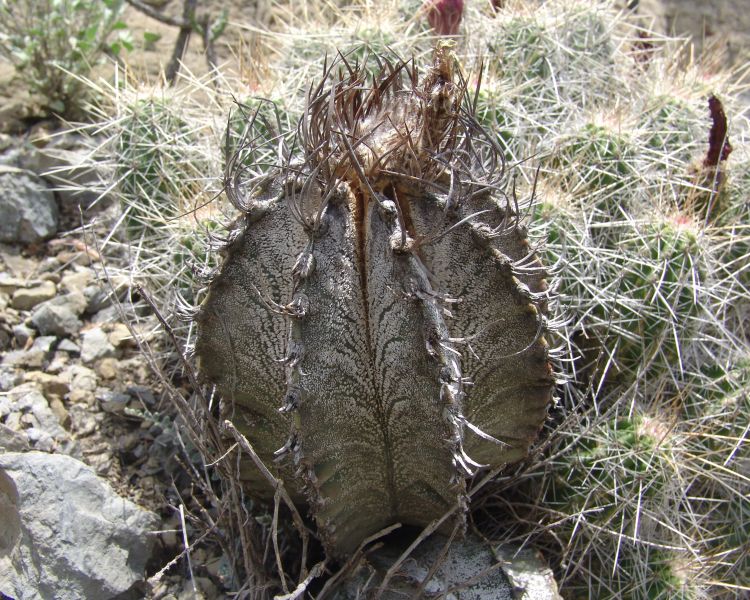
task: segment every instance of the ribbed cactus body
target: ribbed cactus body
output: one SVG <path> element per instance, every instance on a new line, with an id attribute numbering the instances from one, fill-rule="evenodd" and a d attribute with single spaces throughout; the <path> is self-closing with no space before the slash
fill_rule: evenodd
<path id="1" fill-rule="evenodd" d="M 453 61 L 442 46 L 421 83 L 412 64 L 387 65 L 371 84 L 358 69 L 346 65 L 337 77 L 328 75 L 312 92 L 298 131 L 303 156 L 282 155 L 279 168 L 263 180 L 238 184 L 232 194 L 246 214 L 238 223 L 224 263 L 199 314 L 197 352 L 203 377 L 216 384 L 235 423 L 243 430 L 265 462 L 282 455 L 279 472 L 293 490 L 305 494 L 328 552 L 346 556 L 367 536 L 395 522 L 422 526 L 454 510 L 451 521 L 465 518 L 465 478 L 481 465 L 495 466 L 523 458 L 544 419 L 554 383 L 545 339 L 547 300 L 545 272 L 528 244 L 496 144 L 481 131 L 462 101 L 463 87 L 452 83 Z M 263 494 L 261 479 L 248 471 L 249 488 Z"/>

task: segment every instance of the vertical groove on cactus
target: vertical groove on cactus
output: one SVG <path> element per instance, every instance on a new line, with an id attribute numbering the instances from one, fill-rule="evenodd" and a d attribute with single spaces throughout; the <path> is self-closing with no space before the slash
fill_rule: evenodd
<path id="1" fill-rule="evenodd" d="M 298 148 L 282 150 L 281 163 L 265 177 L 245 180 L 235 173 L 230 196 L 247 215 L 199 314 L 196 351 L 204 377 L 217 385 L 227 407 L 264 458 L 282 457 L 281 474 L 305 493 L 326 549 L 335 557 L 350 554 L 365 537 L 394 522 L 423 526 L 453 510 L 460 526 L 466 509 L 465 478 L 483 466 L 496 466 L 523 458 L 544 420 L 554 381 L 545 338 L 548 294 L 545 271 L 529 245 L 499 147 L 474 120 L 463 80 L 454 84 L 455 60 L 446 44 L 438 46 L 433 64 L 421 79 L 414 63 L 385 60 L 370 85 L 365 71 L 341 57 L 311 89 L 296 135 Z"/>

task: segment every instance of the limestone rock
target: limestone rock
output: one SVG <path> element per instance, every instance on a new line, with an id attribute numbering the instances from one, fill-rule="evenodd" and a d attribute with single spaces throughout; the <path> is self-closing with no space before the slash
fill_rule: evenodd
<path id="1" fill-rule="evenodd" d="M 147 534 L 159 523 L 157 516 L 116 495 L 107 483 L 96 475 L 91 468 L 71 457 L 33 452 L 0 454 L 0 590 L 17 600 L 44 598 L 112 598 L 127 591 L 144 578 L 145 563 L 149 557 L 153 537 Z"/>
<path id="2" fill-rule="evenodd" d="M 438 535 L 433 535 L 415 549 L 383 590 L 382 600 L 395 600 L 414 597 L 422 585 L 425 598 L 438 597 L 454 600 L 545 600 L 562 600 L 551 570 L 539 557 L 528 551 L 516 553 L 514 548 L 497 547 L 493 548 L 473 536 L 453 541 L 444 559 L 440 558 L 448 538 Z M 389 544 L 367 555 L 369 564 L 359 568 L 336 596 L 336 600 L 353 600 L 370 596 L 379 588 L 388 569 L 393 565 L 405 548 L 405 544 Z M 429 580 L 424 581 L 437 560 L 440 565 Z"/>
<path id="3" fill-rule="evenodd" d="M 1 167 L 0 172 L 0 214 L 4 215 L 0 223 L 0 242 L 19 243 L 27 244 L 41 241 L 55 234 L 58 226 L 58 211 L 53 192 L 48 189 L 44 181 L 32 173 L 10 167 Z"/>
<path id="4" fill-rule="evenodd" d="M 76 306 L 69 302 L 64 301 L 67 296 L 63 296 L 43 303 L 36 307 L 31 317 L 31 321 L 35 328 L 43 335 L 53 335 L 63 337 L 71 336 L 77 333 L 82 326 L 81 322 L 76 311 Z"/>
<path id="5" fill-rule="evenodd" d="M 28 439 L 25 435 L 1 423 L 0 424 L 0 450 L 6 452 L 24 452 L 30 450 Z M 0 411 L 0 416 L 2 416 L 2 411 Z"/>
<path id="6" fill-rule="evenodd" d="M 21 413 L 20 424 L 29 440 L 35 448 L 49 451 L 56 450 L 58 446 L 65 447 L 69 446 L 71 441 L 69 435 L 61 425 L 57 415 L 52 410 L 46 397 L 35 388 L 33 384 L 24 384 L 11 389 L 8 393 L 7 398 L 9 402 L 8 413 Z"/>
<path id="7" fill-rule="evenodd" d="M 12 300 L 12 307 L 18 310 L 29 310 L 41 303 L 55 297 L 56 293 L 56 287 L 54 283 L 50 281 L 43 281 L 37 286 L 26 288 L 19 288 L 13 293 Z"/>
<path id="8" fill-rule="evenodd" d="M 84 332 L 83 331 L 81 343 L 81 358 L 83 362 L 88 364 L 100 359 L 110 357 L 115 354 L 115 348 L 110 342 L 106 333 L 99 327 L 97 327 Z"/>

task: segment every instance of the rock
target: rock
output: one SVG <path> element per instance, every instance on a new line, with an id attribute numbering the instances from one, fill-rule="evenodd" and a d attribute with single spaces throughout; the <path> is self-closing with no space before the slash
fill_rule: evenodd
<path id="1" fill-rule="evenodd" d="M 57 285 L 61 283 L 62 278 L 59 272 L 44 272 L 41 276 L 42 281 L 49 281 Z"/>
<path id="2" fill-rule="evenodd" d="M 0 172 L 0 214 L 4 215 L 0 223 L 0 241 L 4 242 L 29 244 L 41 241 L 54 235 L 57 230 L 59 217 L 54 195 L 43 180 L 32 173 L 10 167 L 1 167 Z"/>
<path id="3" fill-rule="evenodd" d="M 51 356 L 56 338 L 51 336 L 41 336 L 35 340 L 32 346 L 27 350 L 17 350 L 6 353 L 3 361 L 3 365 L 29 368 L 36 369 L 41 368 L 46 360 Z"/>
<path id="4" fill-rule="evenodd" d="M 29 280 L 33 273 L 37 271 L 39 267 L 38 260 L 24 256 L 20 249 L 11 247 L 3 247 L 0 256 L 0 260 L 5 263 L 6 270 L 11 277 L 18 280 L 20 279 L 23 283 L 22 287 L 31 283 Z"/>
<path id="5" fill-rule="evenodd" d="M 39 427 L 33 426 L 25 430 L 27 438 L 29 442 L 35 450 L 50 453 L 55 450 L 56 446 L 54 438 L 46 431 Z"/>
<path id="6" fill-rule="evenodd" d="M 22 324 L 20 324 L 13 327 L 13 333 L 16 343 L 18 347 L 24 347 L 29 339 L 33 337 L 34 331 L 30 328 Z"/>
<path id="7" fill-rule="evenodd" d="M 11 389 L 8 393 L 11 411 L 22 414 L 22 422 L 31 425 L 26 432 L 33 446 L 35 441 L 41 440 L 45 442 L 45 450 L 54 450 L 55 443 L 62 444 L 70 442 L 70 438 L 57 416 L 51 409 L 45 396 L 38 391 L 33 385 L 25 384 Z M 37 433 L 35 429 L 39 430 L 50 438 L 51 447 L 47 447 L 47 441 L 42 433 Z"/>
<path id="8" fill-rule="evenodd" d="M 22 383 L 23 379 L 23 374 L 15 369 L 13 366 L 7 366 L 4 364 L 0 366 L 0 392 L 5 392 Z"/>
<path id="9" fill-rule="evenodd" d="M 69 430 L 71 425 L 71 418 L 69 414 L 62 401 L 58 398 L 54 398 L 49 401 L 50 408 L 57 418 L 61 425 L 64 429 Z"/>
<path id="10" fill-rule="evenodd" d="M 129 395 L 122 393 L 104 389 L 101 389 L 97 394 L 97 398 L 103 411 L 116 414 L 122 414 L 132 399 Z"/>
<path id="11" fill-rule="evenodd" d="M 81 339 L 81 359 L 84 363 L 89 364 L 100 359 L 110 357 L 115 355 L 115 349 L 109 341 L 106 333 L 99 327 L 82 332 Z"/>
<path id="12" fill-rule="evenodd" d="M 43 372 L 35 371 L 25 373 L 25 381 L 38 384 L 41 388 L 43 393 L 47 396 L 53 395 L 61 398 L 70 391 L 70 386 L 64 377 Z"/>
<path id="13" fill-rule="evenodd" d="M 2 365 L 7 368 L 22 368 L 28 366 L 32 368 L 40 368 L 44 358 L 37 354 L 31 355 L 28 351 L 22 350 L 14 350 L 5 353 L 2 359 Z"/>
<path id="14" fill-rule="evenodd" d="M 65 303 L 55 302 L 59 298 L 55 298 L 36 307 L 31 317 L 31 321 L 35 328 L 43 335 L 54 335 L 64 337 L 76 334 L 82 326 L 82 324 L 75 311 L 69 304 Z"/>
<path id="15" fill-rule="evenodd" d="M 95 474 L 91 468 L 71 457 L 37 452 L 0 454 L 0 546 L 0 590 L 18 600 L 41 598 L 110 598 L 126 592 L 144 578 L 145 565 L 150 555 L 153 536 L 148 534 L 160 522 L 157 516 L 116 495 L 109 485 Z"/>
<path id="16" fill-rule="evenodd" d="M 128 327 L 122 323 L 114 323 L 108 337 L 109 341 L 115 348 L 126 347 L 131 347 L 135 346 L 135 341 L 132 336 Z"/>
<path id="17" fill-rule="evenodd" d="M 14 337 L 9 326 L 4 323 L 0 322 L 0 351 L 6 350 L 11 346 L 11 341 Z"/>
<path id="18" fill-rule="evenodd" d="M 70 340 L 68 339 L 63 339 L 58 345 L 57 349 L 60 351 L 65 352 L 69 354 L 80 354 L 80 347 Z"/>
<path id="19" fill-rule="evenodd" d="M 57 340 L 54 336 L 40 336 L 34 340 L 34 342 L 30 350 L 34 350 L 42 352 L 47 355 L 52 353 Z"/>
<path id="20" fill-rule="evenodd" d="M 0 165 L 15 167 L 35 173 L 39 173 L 39 158 L 37 149 L 25 137 L 17 136 L 11 136 L 0 134 Z"/>
<path id="21" fill-rule="evenodd" d="M 454 539 L 446 555 L 430 580 L 424 583 L 424 596 L 466 600 L 561 600 L 552 572 L 537 556 L 528 551 L 516 552 L 514 548 L 492 547 L 470 534 L 463 539 Z M 417 547 L 400 567 L 398 576 L 391 579 L 382 595 L 382 600 L 394 600 L 413 597 L 425 580 L 435 562 L 440 559 L 447 539 L 440 535 L 433 535 Z M 387 570 L 393 565 L 405 548 L 407 540 L 401 542 L 388 544 L 368 555 L 369 566 L 361 566 L 347 582 L 336 596 L 336 600 L 352 600 L 369 596 L 367 592 L 374 593 L 380 585 Z M 458 586 L 461 594 L 445 593 Z"/>
<path id="22" fill-rule="evenodd" d="M 90 314 L 96 313 L 112 304 L 112 296 L 108 291 L 98 284 L 93 284 L 84 288 L 83 292 L 87 300 L 87 307 L 86 312 Z"/>
<path id="23" fill-rule="evenodd" d="M 117 306 L 109 306 L 95 313 L 91 318 L 91 322 L 95 324 L 107 324 L 116 322 L 120 320 L 120 311 Z"/>
<path id="24" fill-rule="evenodd" d="M 77 438 L 83 438 L 90 435 L 96 431 L 98 424 L 96 416 L 92 415 L 89 407 L 82 404 L 76 404 L 70 407 L 70 413 L 72 424 L 72 429 L 76 434 Z M 92 397 L 92 404 L 95 400 L 92 392 L 87 392 Z M 73 395 L 75 391 L 70 394 Z"/>
<path id="25" fill-rule="evenodd" d="M 18 310 L 30 310 L 37 305 L 43 302 L 54 298 L 57 292 L 56 285 L 51 281 L 42 281 L 39 285 L 28 288 L 19 288 L 13 293 L 11 306 Z"/>
<path id="26" fill-rule="evenodd" d="M 48 374 L 57 375 L 63 371 L 70 361 L 70 357 L 66 352 L 55 352 L 52 359 L 46 367 L 46 371 Z"/>
<path id="27" fill-rule="evenodd" d="M 88 305 L 88 301 L 84 293 L 76 291 L 72 291 L 60 296 L 59 296 L 52 301 L 53 303 L 66 306 L 79 317 L 86 311 Z"/>
<path id="28" fill-rule="evenodd" d="M 118 361 L 114 358 L 106 358 L 96 363 L 95 367 L 96 373 L 103 379 L 110 380 L 116 378 L 118 371 Z"/>
<path id="29" fill-rule="evenodd" d="M 95 391 L 97 387 L 97 377 L 95 372 L 89 368 L 79 365 L 72 365 L 64 371 L 62 375 L 69 383 L 71 390 L 79 389 L 89 391 Z"/>
<path id="30" fill-rule="evenodd" d="M 27 282 L 20 278 L 12 277 L 6 273 L 2 273 L 0 273 L 0 293 L 13 295 L 12 294 L 17 290 L 28 286 L 31 282 Z M 34 282 L 37 284 L 40 282 Z"/>
<path id="31" fill-rule="evenodd" d="M 0 449 L 4 452 L 27 452 L 30 448 L 27 436 L 0 423 Z M 2 506 L 1 501 L 0 506 Z"/>
<path id="32" fill-rule="evenodd" d="M 151 389 L 146 386 L 140 385 L 132 385 L 127 387 L 127 393 L 142 405 L 149 409 L 153 409 L 156 405 L 156 399 Z"/>
<path id="33" fill-rule="evenodd" d="M 66 292 L 76 292 L 83 293 L 85 289 L 93 279 L 94 275 L 92 270 L 84 267 L 76 266 L 74 269 L 70 270 L 62 277 L 61 286 Z"/>

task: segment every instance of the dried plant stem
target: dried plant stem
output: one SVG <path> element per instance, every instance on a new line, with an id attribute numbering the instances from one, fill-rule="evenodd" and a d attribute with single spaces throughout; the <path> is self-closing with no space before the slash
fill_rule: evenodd
<path id="1" fill-rule="evenodd" d="M 399 522 L 381 530 L 363 540 L 357 549 L 342 567 L 342 568 L 326 581 L 325 585 L 315 600 L 325 600 L 329 593 L 333 591 L 338 583 L 356 569 L 365 552 L 365 548 L 373 542 L 389 534 L 402 526 Z M 382 546 L 382 542 L 367 549 L 370 552 L 375 550 Z"/>
<path id="2" fill-rule="evenodd" d="M 194 17 L 197 4 L 197 0 L 185 0 L 183 7 L 183 22 L 180 27 L 180 29 L 170 61 L 167 67 L 165 75 L 167 81 L 171 86 L 175 83 L 180 67 L 181 62 L 186 50 L 193 27 L 191 22 Z"/>
<path id="3" fill-rule="evenodd" d="M 440 553 L 436 559 L 425 577 L 420 584 L 416 594 L 414 600 L 419 600 L 424 596 L 426 586 L 432 579 L 445 560 L 452 544 L 460 528 L 460 524 L 458 521 L 454 526 L 454 527 L 442 548 Z"/>
<path id="4" fill-rule="evenodd" d="M 224 420 L 224 426 L 225 430 L 234 437 L 244 451 L 250 456 L 254 463 L 261 473 L 273 487 L 278 495 L 284 502 L 291 512 L 293 521 L 302 541 L 301 564 L 301 572 L 300 579 L 303 580 L 306 575 L 307 554 L 308 550 L 310 533 L 297 509 L 287 491 L 282 481 L 276 478 L 266 466 L 257 454 L 249 442 L 236 428 L 229 420 Z"/>
<path id="5" fill-rule="evenodd" d="M 311 581 L 322 574 L 325 570 L 327 561 L 321 561 L 313 566 L 308 575 L 292 592 L 287 594 L 274 596 L 274 600 L 294 600 L 300 597 L 307 589 Z"/>

